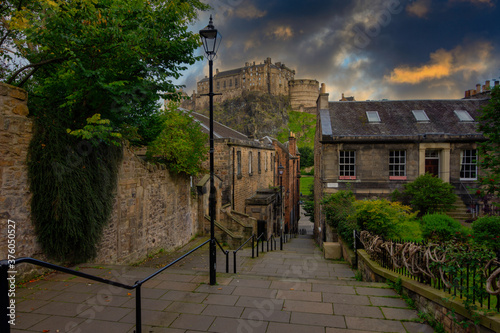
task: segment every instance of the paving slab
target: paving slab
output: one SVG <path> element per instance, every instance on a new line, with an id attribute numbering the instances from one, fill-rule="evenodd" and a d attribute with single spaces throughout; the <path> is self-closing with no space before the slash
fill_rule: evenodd
<path id="1" fill-rule="evenodd" d="M 217 284 L 213 286 L 208 285 L 208 248 L 192 254 L 186 262 L 176 264 L 163 273 L 144 284 L 142 288 L 142 332 L 153 333 L 192 333 L 196 332 L 265 333 L 279 332 L 336 333 L 390 332 L 425 333 L 434 331 L 428 325 L 409 321 L 417 316 L 387 284 L 356 281 L 352 270 L 345 262 L 325 260 L 312 239 L 312 234 L 292 238 L 282 246 L 284 251 L 260 252 L 258 258 L 251 258 L 251 249 L 244 248 L 238 254 L 237 274 L 225 274 L 225 258 L 218 253 L 217 262 L 222 271 L 217 272 Z M 60 273 L 48 275 L 42 280 L 27 284 L 17 292 L 17 324 L 11 333 L 56 332 L 120 332 L 133 333 L 135 329 L 135 291 L 125 290 Z M 154 258 L 138 266 L 102 265 L 82 265 L 79 270 L 112 280 L 130 284 L 152 274 L 172 256 Z"/>

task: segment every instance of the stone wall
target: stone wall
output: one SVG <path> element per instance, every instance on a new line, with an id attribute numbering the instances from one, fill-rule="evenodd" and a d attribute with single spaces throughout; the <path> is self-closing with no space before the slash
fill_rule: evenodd
<path id="1" fill-rule="evenodd" d="M 150 253 L 160 249 L 171 250 L 188 242 L 198 232 L 196 200 L 192 200 L 190 178 L 181 176 L 172 176 L 167 170 L 146 163 L 135 155 L 129 148 L 125 147 L 123 161 L 119 171 L 117 190 L 114 205 L 114 210 L 109 224 L 105 230 L 96 261 L 102 263 L 128 263 L 140 260 Z M 30 217 L 30 197 L 26 165 L 26 157 L 32 134 L 32 120 L 28 118 L 27 93 L 21 89 L 0 83 L 0 153 L 2 157 L 0 161 L 0 259 L 7 258 L 7 233 L 9 220 L 14 221 L 16 226 L 16 257 L 34 257 L 38 259 L 45 259 L 37 243 Z"/>
<path id="2" fill-rule="evenodd" d="M 32 135 L 32 121 L 27 116 L 29 112 L 27 105 L 27 92 L 23 90 L 0 82 L 0 182 L 1 186 L 0 197 L 0 259 L 7 259 L 7 246 L 8 224 L 15 225 L 15 257 L 32 256 L 40 257 L 41 252 L 40 248 L 36 243 L 36 238 L 31 224 L 30 213 L 30 202 L 31 196 L 29 192 L 26 160 L 28 148 Z"/>
<path id="3" fill-rule="evenodd" d="M 173 176 L 163 167 L 159 167 L 145 162 L 134 154 L 129 148 L 124 148 L 124 155 L 119 174 L 113 213 L 109 225 L 105 230 L 96 262 L 103 263 L 129 263 L 137 261 L 151 253 L 161 249 L 169 251 L 186 244 L 198 231 L 197 220 L 197 203 L 192 197 L 189 177 L 177 175 Z"/>

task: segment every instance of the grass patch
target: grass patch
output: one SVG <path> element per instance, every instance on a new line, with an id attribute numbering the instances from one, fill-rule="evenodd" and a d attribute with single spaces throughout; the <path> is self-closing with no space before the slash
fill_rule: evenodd
<path id="1" fill-rule="evenodd" d="M 307 195 L 311 195 L 312 194 L 311 190 L 311 186 L 313 186 L 314 182 L 314 177 L 312 176 L 302 176 L 300 179 L 300 193 L 305 196 Z"/>

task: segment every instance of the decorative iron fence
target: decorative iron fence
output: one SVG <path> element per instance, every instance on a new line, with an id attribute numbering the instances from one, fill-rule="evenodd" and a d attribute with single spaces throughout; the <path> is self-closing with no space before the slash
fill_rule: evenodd
<path id="1" fill-rule="evenodd" d="M 379 236 L 373 235 L 366 231 L 354 231 L 354 247 L 356 254 L 356 264 L 357 262 L 357 249 L 365 249 L 370 258 L 385 268 L 406 277 L 428 285 L 465 300 L 471 305 L 478 305 L 489 310 L 495 309 L 500 313 L 500 258 L 490 258 L 482 262 L 476 259 L 450 262 L 450 254 L 457 256 L 457 249 L 446 249 L 436 244 L 421 242 L 410 242 L 402 240 L 386 240 Z M 463 258 L 471 254 L 466 246 L 462 246 Z"/>

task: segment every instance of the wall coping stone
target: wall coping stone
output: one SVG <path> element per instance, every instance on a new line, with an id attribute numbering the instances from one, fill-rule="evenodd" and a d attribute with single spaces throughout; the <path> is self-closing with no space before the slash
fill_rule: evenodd
<path id="1" fill-rule="evenodd" d="M 462 302 L 458 299 L 453 299 L 453 296 L 449 294 L 398 274 L 380 266 L 379 264 L 371 260 L 365 250 L 357 250 L 358 256 L 358 260 L 363 260 L 366 265 L 376 274 L 393 282 L 395 282 L 399 279 L 401 279 L 403 287 L 416 293 L 438 304 L 467 318 L 472 320 L 470 314 L 465 308 Z M 486 316 L 479 314 L 481 325 L 494 331 L 495 332 L 500 332 L 500 313 L 492 316 Z"/>

